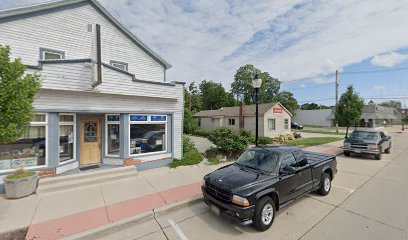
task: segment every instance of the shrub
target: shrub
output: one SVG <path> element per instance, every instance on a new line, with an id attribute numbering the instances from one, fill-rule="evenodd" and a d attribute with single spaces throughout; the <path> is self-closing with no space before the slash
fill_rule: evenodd
<path id="1" fill-rule="evenodd" d="M 250 131 L 244 129 L 240 129 L 239 132 L 239 133 L 241 136 L 250 140 L 250 143 L 255 143 L 255 136 L 253 135 L 252 134 Z"/>
<path id="2" fill-rule="evenodd" d="M 183 129 L 185 134 L 193 134 L 193 133 L 197 128 L 198 125 L 197 122 L 193 117 L 192 112 L 187 108 L 185 108 L 184 111 L 184 124 Z"/>
<path id="3" fill-rule="evenodd" d="M 242 153 L 247 148 L 249 143 L 251 143 L 252 138 L 245 135 L 241 135 L 238 131 L 228 128 L 220 128 L 211 132 L 208 138 L 212 143 L 216 145 L 219 150 L 229 155 L 231 155 L 235 153 Z"/>
<path id="4" fill-rule="evenodd" d="M 181 166 L 194 165 L 199 163 L 203 161 L 203 156 L 199 153 L 194 144 L 188 137 L 184 136 L 183 139 L 183 151 L 184 155 L 182 159 L 174 159 L 172 163 L 170 163 L 169 167 L 174 168 Z"/>
<path id="5" fill-rule="evenodd" d="M 209 159 L 208 161 L 210 164 L 211 165 L 216 165 L 220 163 L 221 161 L 220 157 L 219 156 L 215 156 L 215 157 Z"/>
<path id="6" fill-rule="evenodd" d="M 269 137 L 259 137 L 258 139 L 258 143 L 261 144 L 271 144 L 273 143 L 273 139 Z"/>
<path id="7" fill-rule="evenodd" d="M 22 168 L 19 169 L 15 171 L 17 172 L 13 173 L 15 174 L 9 175 L 5 178 L 10 179 L 19 179 L 27 177 L 34 175 L 34 172 L 30 171 L 27 171 Z"/>
<path id="8" fill-rule="evenodd" d="M 205 130 L 198 129 L 194 131 L 193 134 L 194 135 L 198 136 L 205 137 L 207 138 L 210 134 L 212 132 Z"/>

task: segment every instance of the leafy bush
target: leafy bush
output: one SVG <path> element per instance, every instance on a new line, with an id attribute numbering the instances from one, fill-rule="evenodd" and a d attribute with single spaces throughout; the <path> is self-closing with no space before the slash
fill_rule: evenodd
<path id="1" fill-rule="evenodd" d="M 208 161 L 210 164 L 211 165 L 216 165 L 220 163 L 221 161 L 220 157 L 219 156 L 215 156 L 215 157 L 209 159 Z"/>
<path id="2" fill-rule="evenodd" d="M 194 131 L 193 134 L 194 135 L 198 136 L 205 137 L 207 138 L 210 134 L 212 132 L 205 130 L 198 129 Z"/>
<path id="3" fill-rule="evenodd" d="M 187 108 L 185 108 L 184 111 L 184 125 L 183 129 L 185 134 L 193 134 L 193 133 L 197 128 L 198 125 L 196 120 L 194 119 L 191 111 Z"/>
<path id="4" fill-rule="evenodd" d="M 284 135 L 279 135 L 279 136 L 274 138 L 273 140 L 276 142 L 283 143 L 285 143 L 289 141 L 294 140 L 294 136 L 291 134 L 288 134 Z"/>
<path id="5" fill-rule="evenodd" d="M 229 155 L 231 155 L 235 153 L 242 153 L 247 148 L 249 143 L 251 143 L 252 138 L 247 136 L 248 135 L 242 135 L 237 131 L 233 129 L 227 128 L 220 128 L 211 132 L 208 138 L 212 143 L 216 145 L 219 150 Z"/>
<path id="6" fill-rule="evenodd" d="M 297 139 L 301 138 L 301 134 L 296 132 L 294 132 L 293 135 L 294 138 Z"/>
<path id="7" fill-rule="evenodd" d="M 240 129 L 239 132 L 239 134 L 245 138 L 248 138 L 250 141 L 250 143 L 255 143 L 255 136 L 253 135 L 252 134 L 250 131 L 244 129 Z"/>
<path id="8" fill-rule="evenodd" d="M 194 144 L 188 137 L 184 136 L 183 141 L 183 151 L 184 155 L 182 159 L 174 159 L 172 163 L 170 163 L 169 167 L 174 168 L 181 166 L 194 165 L 199 163 L 203 161 L 203 156 L 199 153 Z"/>
<path id="9" fill-rule="evenodd" d="M 15 174 L 9 175 L 5 178 L 10 179 L 19 179 L 27 177 L 34 175 L 34 172 L 30 171 L 27 171 L 22 168 L 19 169 L 15 171 L 17 172 L 13 173 Z"/>
<path id="10" fill-rule="evenodd" d="M 273 143 L 273 139 L 269 137 L 259 137 L 258 139 L 258 143 L 261 144 L 271 144 Z"/>

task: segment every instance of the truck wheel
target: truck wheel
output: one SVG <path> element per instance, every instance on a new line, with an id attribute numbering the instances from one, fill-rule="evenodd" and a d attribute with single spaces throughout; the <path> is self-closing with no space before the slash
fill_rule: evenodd
<path id="1" fill-rule="evenodd" d="M 331 178 L 329 174 L 327 173 L 322 173 L 322 174 L 320 182 L 320 187 L 318 191 L 319 194 L 323 196 L 324 196 L 328 195 L 331 189 Z"/>
<path id="2" fill-rule="evenodd" d="M 382 156 L 382 150 L 380 147 L 379 152 L 379 153 L 375 155 L 375 159 L 380 160 L 381 160 Z"/>
<path id="3" fill-rule="evenodd" d="M 351 155 L 349 151 L 344 151 L 344 155 L 346 156 L 350 156 Z"/>
<path id="4" fill-rule="evenodd" d="M 254 227 L 259 231 L 264 231 L 268 230 L 271 226 L 274 220 L 275 214 L 275 205 L 274 200 L 269 197 L 263 197 L 256 203 L 253 220 L 254 222 Z"/>
<path id="5" fill-rule="evenodd" d="M 391 152 L 391 143 L 389 146 L 385 151 L 385 153 L 390 154 Z"/>

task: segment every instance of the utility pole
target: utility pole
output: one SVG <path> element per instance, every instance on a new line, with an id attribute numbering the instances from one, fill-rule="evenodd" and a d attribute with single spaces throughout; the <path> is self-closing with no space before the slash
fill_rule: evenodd
<path id="1" fill-rule="evenodd" d="M 338 102 L 338 70 L 336 70 L 335 86 L 335 111 L 337 110 Z M 336 121 L 336 133 L 339 133 L 338 124 Z"/>

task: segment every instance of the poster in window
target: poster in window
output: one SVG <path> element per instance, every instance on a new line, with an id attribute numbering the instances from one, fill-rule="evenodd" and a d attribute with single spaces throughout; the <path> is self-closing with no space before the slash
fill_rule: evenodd
<path id="1" fill-rule="evenodd" d="M 25 167 L 37 166 L 37 157 L 30 157 L 32 158 L 28 158 L 12 159 L 11 162 L 11 166 L 13 169 Z"/>
<path id="2" fill-rule="evenodd" d="M 135 122 L 146 122 L 147 120 L 147 116 L 143 115 L 130 115 L 130 121 Z"/>
<path id="3" fill-rule="evenodd" d="M 158 121 L 162 122 L 165 122 L 166 120 L 166 116 L 151 116 L 151 121 L 156 122 L 160 122 Z"/>

